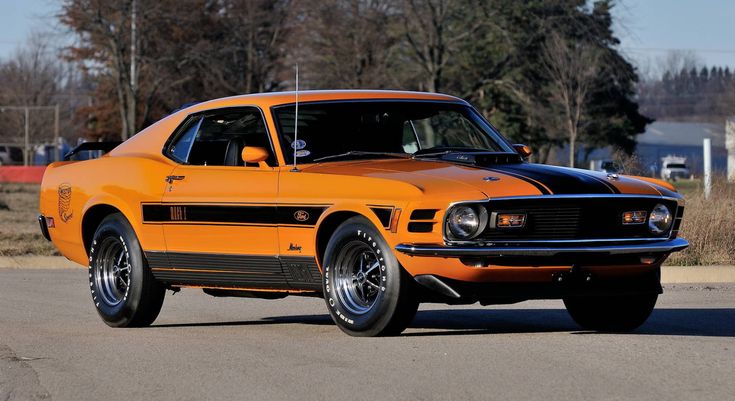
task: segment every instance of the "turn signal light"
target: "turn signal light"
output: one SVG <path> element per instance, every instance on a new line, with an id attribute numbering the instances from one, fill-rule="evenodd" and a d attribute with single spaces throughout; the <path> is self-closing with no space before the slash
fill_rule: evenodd
<path id="1" fill-rule="evenodd" d="M 652 256 L 644 256 L 640 258 L 641 263 L 646 265 L 650 265 L 656 262 L 657 258 Z"/>
<path id="2" fill-rule="evenodd" d="M 496 227 L 501 228 L 517 228 L 525 226 L 526 214 L 497 214 Z"/>
<path id="3" fill-rule="evenodd" d="M 624 225 L 641 224 L 645 223 L 647 215 L 647 211 L 631 211 L 627 212 L 624 212 L 622 222 Z"/>
<path id="4" fill-rule="evenodd" d="M 390 223 L 390 232 L 393 233 L 397 233 L 398 229 L 398 223 L 401 215 L 402 209 L 398 208 L 396 208 L 392 216 Z"/>

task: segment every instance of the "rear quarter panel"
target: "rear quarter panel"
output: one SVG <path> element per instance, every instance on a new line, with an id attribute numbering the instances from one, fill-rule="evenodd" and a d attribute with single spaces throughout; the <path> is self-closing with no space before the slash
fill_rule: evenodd
<path id="1" fill-rule="evenodd" d="M 142 224 L 141 202 L 159 202 L 165 189 L 164 177 L 172 171 L 173 167 L 170 163 L 162 159 L 142 157 L 109 157 L 79 162 L 63 162 L 50 165 L 43 177 L 40 198 L 40 211 L 43 215 L 54 218 L 55 226 L 49 230 L 53 242 L 64 256 L 75 262 L 86 265 L 88 256 L 82 237 L 82 224 L 85 214 L 95 205 L 108 205 L 117 209 L 124 215 L 134 228 L 144 249 L 165 249 L 161 227 Z"/>

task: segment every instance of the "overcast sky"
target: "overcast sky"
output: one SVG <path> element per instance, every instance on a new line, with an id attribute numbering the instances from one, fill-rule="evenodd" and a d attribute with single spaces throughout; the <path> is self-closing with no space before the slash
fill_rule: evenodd
<path id="1" fill-rule="evenodd" d="M 735 69 L 735 0 L 623 0 L 616 6 L 615 13 L 617 20 L 616 30 L 622 42 L 621 50 L 644 70 L 671 49 L 690 49 L 696 52 L 700 59 L 707 65 L 729 66 Z M 55 24 L 54 14 L 58 11 L 60 1 L 48 0 L 0 0 L 0 58 L 6 58 L 12 55 L 15 48 L 23 43 L 29 32 L 33 30 L 43 30 Z"/>

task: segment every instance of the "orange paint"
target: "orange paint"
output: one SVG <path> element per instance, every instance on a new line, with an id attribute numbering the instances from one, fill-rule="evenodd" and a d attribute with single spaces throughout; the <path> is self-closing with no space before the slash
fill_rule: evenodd
<path id="1" fill-rule="evenodd" d="M 63 255 L 84 266 L 89 262 L 84 240 L 93 234 L 94 227 L 84 227 L 83 222 L 95 208 L 115 208 L 128 219 L 145 251 L 190 252 L 271 256 L 315 256 L 320 264 L 317 234 L 323 223 L 336 213 L 361 214 L 377 227 L 391 247 L 404 243 L 443 243 L 442 226 L 445 212 L 451 202 L 481 200 L 496 197 L 540 195 L 540 183 L 514 175 L 432 160 L 397 159 L 335 162 L 299 165 L 300 172 L 291 172 L 292 166 L 285 163 L 271 110 L 273 106 L 294 103 L 294 92 L 238 96 L 204 102 L 174 113 L 142 131 L 103 157 L 88 161 L 53 163 L 47 169 L 42 181 L 40 213 L 55 219 L 55 227 L 50 229 L 51 239 Z M 261 149 L 245 148 L 241 154 L 247 159 L 260 164 L 246 167 L 181 165 L 163 155 L 163 149 L 175 130 L 191 113 L 237 106 L 254 106 L 262 111 L 269 136 L 276 154 L 277 165 L 267 165 Z M 281 224 L 222 224 L 192 223 L 184 210 L 171 210 L 172 221 L 167 224 L 143 222 L 143 205 L 172 205 L 314 205 L 326 208 L 313 225 Z M 414 257 L 398 253 L 396 257 L 411 275 L 432 274 L 459 280 L 480 282 L 497 281 L 545 281 L 555 272 L 568 270 L 570 266 L 515 267 L 497 266 L 478 268 L 467 266 L 456 258 Z M 425 93 L 376 91 L 314 91 L 299 93 L 300 102 L 365 99 L 409 99 L 463 102 L 451 96 Z M 408 232 L 409 217 L 414 209 L 437 209 L 431 232 Z M 626 177 L 611 183 L 623 193 L 659 195 L 655 185 L 666 186 L 650 180 L 655 186 Z M 386 205 L 400 211 L 387 229 L 368 205 Z M 63 184 L 71 187 L 70 205 L 71 218 L 61 221 L 58 190 Z M 306 211 L 296 210 L 295 219 L 307 221 Z M 235 287 L 206 287 L 243 290 Z M 490 175 L 500 180 L 483 180 Z M 634 269 L 652 269 L 637 265 Z M 277 290 L 293 293 L 297 290 Z"/>

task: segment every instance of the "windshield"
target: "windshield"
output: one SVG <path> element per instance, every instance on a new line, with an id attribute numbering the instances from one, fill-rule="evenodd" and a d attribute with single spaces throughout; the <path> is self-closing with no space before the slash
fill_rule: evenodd
<path id="1" fill-rule="evenodd" d="M 685 164 L 675 163 L 669 163 L 668 165 L 667 163 L 667 168 L 672 168 L 685 169 L 687 168 Z"/>
<path id="2" fill-rule="evenodd" d="M 449 151 L 474 151 L 515 153 L 512 147 L 487 123 L 472 108 L 462 104 L 418 101 L 346 101 L 342 102 L 299 103 L 298 143 L 294 144 L 294 125 L 295 105 L 274 107 L 274 113 L 285 158 L 289 164 L 293 163 L 294 145 L 298 150 L 298 164 L 319 161 L 411 156 L 415 153 L 428 154 Z"/>

